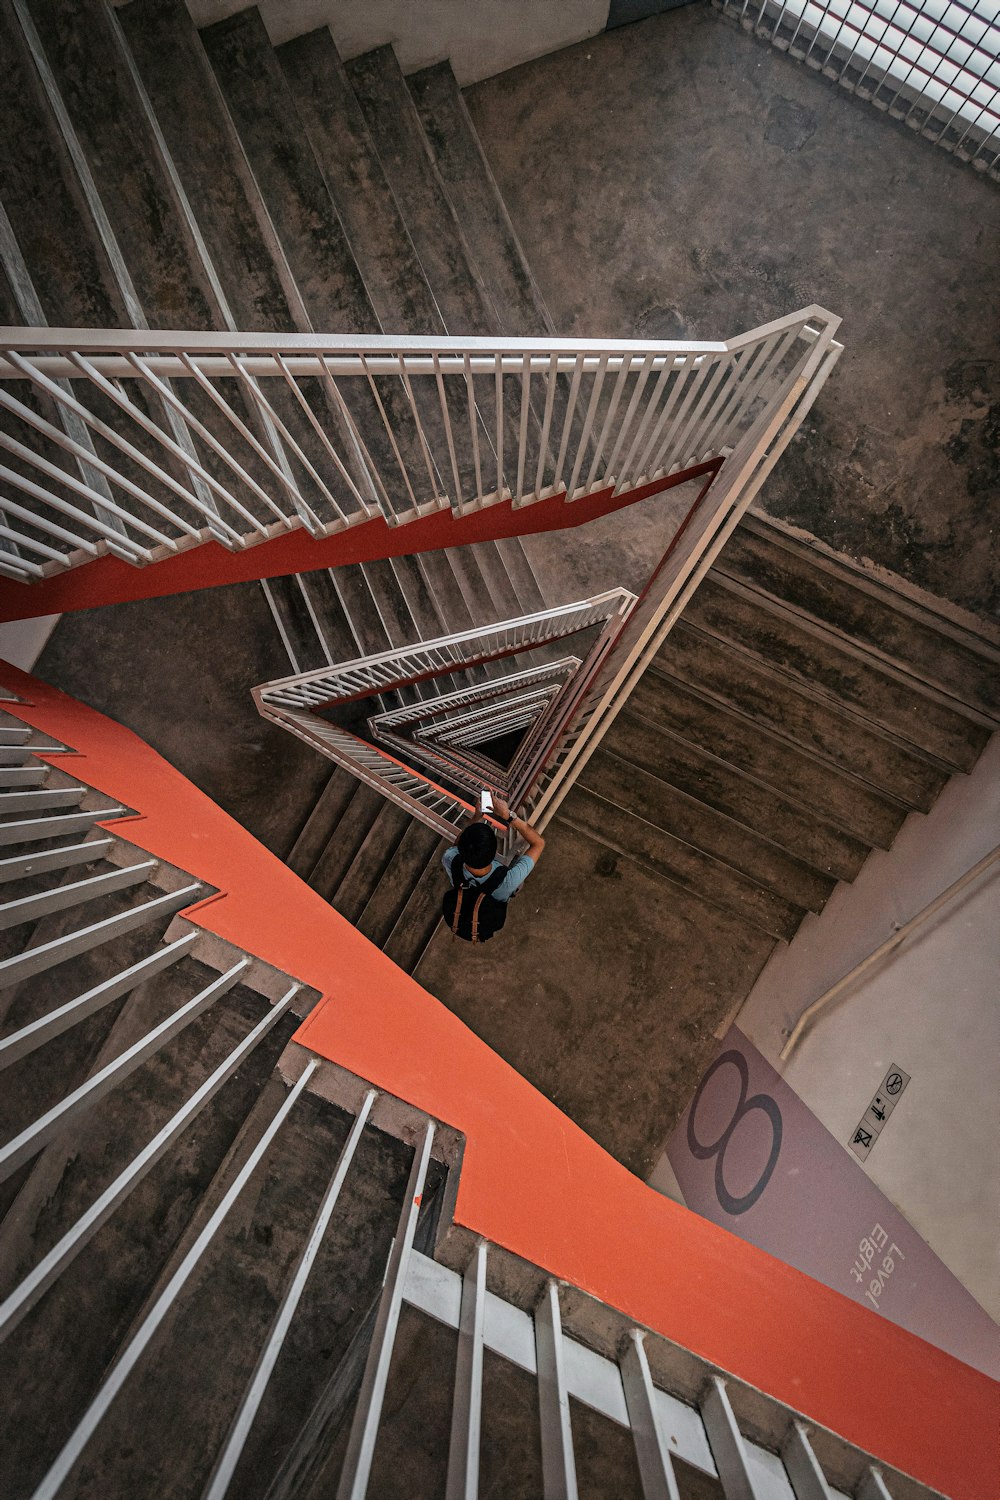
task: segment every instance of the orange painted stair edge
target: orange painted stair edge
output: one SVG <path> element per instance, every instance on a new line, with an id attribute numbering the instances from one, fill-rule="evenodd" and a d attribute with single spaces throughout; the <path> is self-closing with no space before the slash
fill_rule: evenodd
<path id="1" fill-rule="evenodd" d="M 0 580 L 0 622 L 35 617 L 261 579 L 475 543 L 574 528 L 694 479 L 713 480 L 723 460 L 713 459 L 618 495 L 610 487 L 573 502 L 566 502 L 564 491 L 517 510 L 508 500 L 460 516 L 441 510 L 395 528 L 378 518 L 316 540 L 301 528 L 235 553 L 210 540 L 140 568 L 109 555 L 31 583 Z"/>
<path id="2" fill-rule="evenodd" d="M 466 1143 L 455 1221 L 588 1292 L 955 1500 L 991 1500 L 1000 1493 L 1000 1384 L 920 1339 L 659 1195 L 628 1172 L 222 810 L 131 731 L 16 668 L 0 662 L 0 681 L 26 701 L 2 705 L 13 715 L 73 748 L 72 774 L 138 813 L 134 819 L 108 821 L 138 846 L 220 889 L 220 896 L 190 914 L 193 921 L 317 989 L 323 998 L 295 1036 L 303 1045 L 465 1133 Z"/>

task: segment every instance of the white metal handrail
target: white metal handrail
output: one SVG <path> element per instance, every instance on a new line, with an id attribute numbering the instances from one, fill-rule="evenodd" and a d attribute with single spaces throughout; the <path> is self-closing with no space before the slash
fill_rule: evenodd
<path id="1" fill-rule="evenodd" d="M 536 827 L 546 827 L 698 586 L 808 413 L 843 349 L 833 336 L 839 320 L 830 320 L 804 361 L 788 376 L 778 398 L 762 409 L 668 547 L 661 564 L 621 630 L 534 767 L 530 779 L 513 793 Z"/>
<path id="2" fill-rule="evenodd" d="M 523 617 L 383 651 L 345 663 L 320 668 L 263 685 L 254 691 L 262 707 L 308 709 L 341 703 L 406 686 L 419 677 L 453 672 L 474 664 L 533 649 L 537 646 L 581 632 L 628 607 L 635 596 L 616 588 L 586 600 L 532 613 Z"/>
<path id="3" fill-rule="evenodd" d="M 724 13 L 772 44 L 916 129 L 932 141 L 994 176 L 1000 167 L 1000 15 L 993 0 L 817 0 L 715 0 Z"/>
<path id="4" fill-rule="evenodd" d="M 254 688 L 254 698 L 261 716 L 279 724 L 435 830 L 450 838 L 471 812 L 483 781 L 502 794 L 509 790 L 493 762 L 488 766 L 464 745 L 447 746 L 439 733 L 436 743 L 423 742 L 412 732 L 420 722 L 432 724 L 445 707 L 444 734 L 450 726 L 449 713 L 458 713 L 479 694 L 483 701 L 505 707 L 505 696 L 519 693 L 525 682 L 555 681 L 557 692 L 547 696 L 539 711 L 532 707 L 526 752 L 573 681 L 573 667 L 584 675 L 599 662 L 635 602 L 634 594 L 618 589 L 584 600 L 508 621 L 323 668 Z M 400 693 L 426 674 L 449 675 L 492 662 L 506 666 L 505 674 L 492 682 L 416 705 L 398 703 Z M 381 742 L 373 743 L 319 714 L 357 700 L 377 696 L 388 708 L 371 718 L 371 734 Z M 525 669 L 517 660 L 553 642 L 584 632 L 597 632 L 583 659 L 570 658 Z M 488 725 L 495 723 L 488 707 Z"/>
<path id="5" fill-rule="evenodd" d="M 0 330 L 0 572 L 27 583 L 110 553 L 139 566 L 153 563 L 210 539 L 234 551 L 301 527 L 319 539 L 376 517 L 399 526 L 439 509 L 460 516 L 505 499 L 520 507 L 545 499 L 620 494 L 727 456 L 829 327 L 829 314 L 812 306 L 726 342 L 617 340 L 412 338 L 20 328 Z"/>

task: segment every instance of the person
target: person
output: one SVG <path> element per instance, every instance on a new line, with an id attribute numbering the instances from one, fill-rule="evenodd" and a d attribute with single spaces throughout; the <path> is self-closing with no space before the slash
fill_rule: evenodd
<path id="1" fill-rule="evenodd" d="M 497 837 L 482 811 L 476 813 L 460 834 L 457 842 L 445 851 L 441 861 L 452 885 L 443 898 L 442 912 L 454 935 L 476 943 L 486 941 L 505 924 L 507 903 L 533 871 L 544 848 L 544 838 L 524 820 L 510 814 L 507 803 L 494 798 L 494 817 L 511 828 L 524 839 L 528 847 L 507 864 L 497 857 Z"/>

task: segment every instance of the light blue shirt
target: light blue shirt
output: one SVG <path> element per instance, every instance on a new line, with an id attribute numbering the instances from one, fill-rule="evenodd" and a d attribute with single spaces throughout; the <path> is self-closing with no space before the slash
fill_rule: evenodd
<path id="1" fill-rule="evenodd" d="M 507 875 L 493 893 L 496 899 L 505 902 L 518 890 L 533 870 L 535 862 L 526 854 L 519 854 L 510 863 Z M 472 886 L 481 886 L 497 868 L 503 867 L 503 861 L 495 857 L 489 870 L 483 876 L 473 876 L 467 867 L 463 865 L 463 876 Z M 451 881 L 453 860 L 458 856 L 457 846 L 452 846 L 443 853 L 442 864 Z"/>

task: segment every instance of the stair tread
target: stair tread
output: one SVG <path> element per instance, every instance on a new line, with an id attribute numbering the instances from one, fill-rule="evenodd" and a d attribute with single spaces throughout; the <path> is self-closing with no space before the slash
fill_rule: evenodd
<path id="1" fill-rule="evenodd" d="M 388 650 L 392 643 L 368 576 L 361 567 L 348 569 L 334 569 L 331 574 L 332 585 L 341 602 L 343 611 L 358 642 L 358 655 L 368 655 Z"/>
<path id="2" fill-rule="evenodd" d="M 697 748 L 636 711 L 630 703 L 613 725 L 601 745 L 681 791 L 711 807 L 777 845 L 811 868 L 839 879 L 853 880 L 871 847 L 820 821 L 815 809 L 797 807 L 770 788 L 747 776 L 739 765 L 733 766 Z"/>
<path id="3" fill-rule="evenodd" d="M 386 955 L 410 974 L 417 966 L 441 916 L 441 903 L 445 888 L 445 876 L 440 864 L 440 856 L 447 845 L 442 841 L 429 860 L 411 892 L 383 946 Z"/>
<path id="4" fill-rule="evenodd" d="M 313 325 L 327 332 L 379 333 L 380 329 L 340 221 L 306 137 L 299 126 L 294 103 L 258 12 L 248 8 L 199 32 L 300 294 Z"/>
<path id="5" fill-rule="evenodd" d="M 278 46 L 275 51 L 296 98 L 296 103 L 381 324 L 389 330 L 423 335 L 444 332 L 444 325 L 377 152 L 361 108 L 328 29 L 324 27 Z"/>
<path id="6" fill-rule="evenodd" d="M 332 830 L 328 841 L 309 877 L 309 884 L 326 900 L 335 905 L 335 897 L 341 881 L 360 848 L 383 806 L 384 800 L 380 793 L 362 783 L 356 783 L 354 791 Z"/>
<path id="7" fill-rule="evenodd" d="M 544 303 L 522 249 L 449 63 L 445 61 L 408 76 L 407 83 L 414 100 L 436 165 L 462 227 L 467 248 L 478 270 L 503 332 L 514 337 L 539 337 L 554 331 Z"/>
<path id="8" fill-rule="evenodd" d="M 847 651 L 836 642 L 808 630 L 770 604 L 766 598 L 709 573 L 685 611 L 684 620 L 762 658 L 770 668 L 777 669 L 905 741 L 919 753 L 926 753 L 953 769 L 969 771 L 988 738 L 988 731 L 920 692 L 916 684 L 907 685 L 881 671 L 878 664 Z"/>
<path id="9" fill-rule="evenodd" d="M 196 220 L 239 330 L 286 331 L 294 324 L 272 248 L 267 244 L 253 204 L 255 189 L 213 73 L 184 0 L 132 0 L 117 13 Z"/>
<path id="10" fill-rule="evenodd" d="M 128 322 L 92 225 L 81 206 L 69 161 L 57 135 L 53 120 L 39 95 L 38 75 L 25 57 L 13 13 L 6 7 L 0 10 L 0 161 L 3 168 L 3 203 L 49 325 L 86 327 L 125 326 Z M 73 245 L 73 255 L 52 255 L 52 245 Z M 45 183 L 45 193 L 38 193 L 38 183 Z"/>
<path id="11" fill-rule="evenodd" d="M 785 736 L 803 751 L 818 755 L 907 807 L 927 812 L 947 775 L 827 704 L 803 695 L 796 686 L 762 661 L 745 656 L 735 657 L 732 649 L 688 626 L 682 617 L 654 658 L 671 675 L 694 687 L 707 690 L 744 711 L 768 728 Z"/>
<path id="12" fill-rule="evenodd" d="M 669 833 L 702 852 L 726 864 L 792 904 L 815 912 L 821 909 L 836 883 L 832 876 L 824 876 L 747 827 L 638 766 L 603 743 L 582 774 L 579 785 Z"/>
<path id="13" fill-rule="evenodd" d="M 440 835 L 415 819 L 410 820 L 391 862 L 355 922 L 364 935 L 380 946 L 384 946 L 419 876 L 436 857 L 436 851 L 443 846 Z"/>
<path id="14" fill-rule="evenodd" d="M 381 160 L 382 165 L 449 335 L 500 332 L 488 296 L 466 250 L 460 226 L 430 155 L 419 117 L 391 46 L 386 44 L 346 63 L 346 71 Z"/>
<path id="15" fill-rule="evenodd" d="M 334 664 L 352 660 L 363 654 L 354 627 L 345 610 L 343 601 L 334 580 L 334 570 L 320 569 L 299 576 L 304 593 L 308 597 L 322 633 L 323 640 Z M 356 581 L 355 586 L 360 589 L 365 581 L 359 565 L 349 565 L 335 570 L 339 581 L 346 577 Z"/>
<path id="16" fill-rule="evenodd" d="M 107 13 L 100 0 L 57 0 L 31 4 L 31 14 L 122 253 L 140 303 L 152 327 L 211 329 L 214 318 L 205 283 L 198 275 L 162 161 L 153 148 L 148 125 L 123 63 Z"/>
<path id="17" fill-rule="evenodd" d="M 980 638 L 924 605 L 885 579 L 839 558 L 793 534 L 764 515 L 747 514 L 727 544 L 719 565 L 727 574 L 751 582 L 904 666 L 926 675 L 960 701 L 990 714 L 1000 712 L 1000 646 L 986 626 Z"/>
<path id="18" fill-rule="evenodd" d="M 333 903 L 337 910 L 350 921 L 356 923 L 393 858 L 407 828 L 412 820 L 411 815 L 391 802 L 385 801 L 351 863 L 346 870 L 334 896 Z"/>
<path id="19" fill-rule="evenodd" d="M 289 675 L 313 670 L 326 664 L 326 657 L 305 601 L 299 579 L 295 574 L 261 581 L 265 594 L 277 619 L 278 627 L 289 658 Z"/>
<path id="20" fill-rule="evenodd" d="M 772 790 L 786 795 L 857 842 L 888 849 L 904 817 L 901 808 L 829 764 L 815 759 L 806 751 L 774 735 L 743 712 L 675 678 L 669 677 L 655 665 L 640 680 L 629 699 L 629 707 L 703 751 L 745 771 Z"/>
<path id="21" fill-rule="evenodd" d="M 342 767 L 336 765 L 310 812 L 287 858 L 288 865 L 294 872 L 307 881 L 330 839 L 336 824 L 356 789 L 356 780 Z"/>
<path id="22" fill-rule="evenodd" d="M 360 565 L 372 595 L 377 602 L 378 610 L 390 646 L 402 646 L 412 644 L 418 639 L 416 624 L 396 573 L 387 559 L 378 559 Z"/>
<path id="23" fill-rule="evenodd" d="M 786 901 L 729 866 L 577 784 L 565 800 L 557 818 L 665 878 L 736 914 L 749 924 L 775 938 L 789 939 L 797 928 L 805 910 Z"/>

